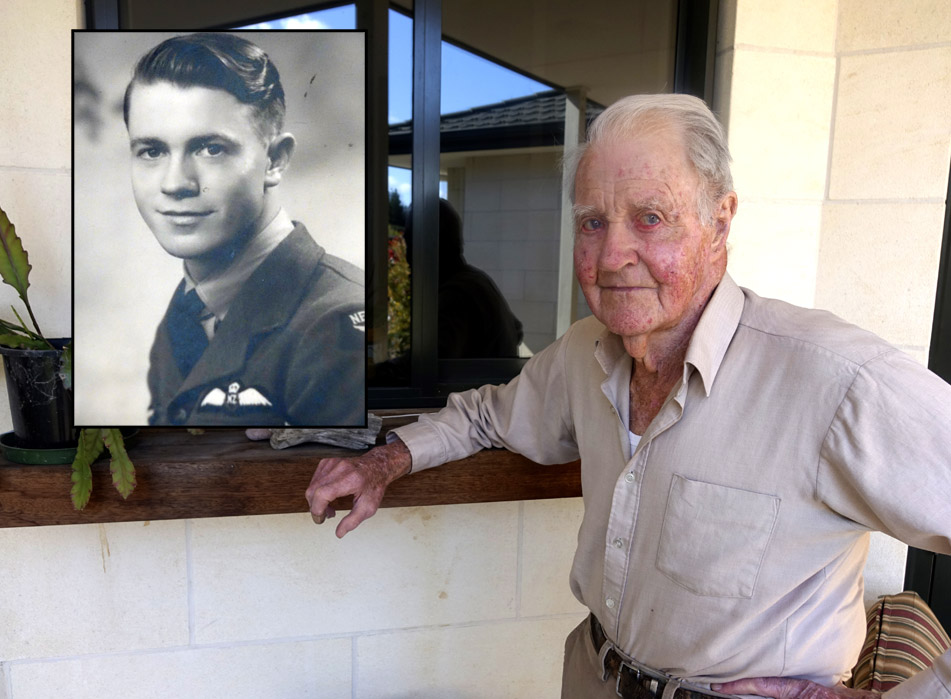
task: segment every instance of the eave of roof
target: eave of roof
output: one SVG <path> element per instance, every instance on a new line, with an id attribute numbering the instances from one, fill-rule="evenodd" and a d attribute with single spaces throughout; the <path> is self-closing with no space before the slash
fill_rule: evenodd
<path id="1" fill-rule="evenodd" d="M 440 152 L 452 152 L 542 146 L 562 146 L 564 141 L 565 94 L 558 90 L 551 90 L 522 97 L 440 116 Z M 408 154 L 411 150 L 412 120 L 390 125 L 390 155 Z M 587 118 L 591 119 L 604 109 L 599 105 L 589 103 Z"/>

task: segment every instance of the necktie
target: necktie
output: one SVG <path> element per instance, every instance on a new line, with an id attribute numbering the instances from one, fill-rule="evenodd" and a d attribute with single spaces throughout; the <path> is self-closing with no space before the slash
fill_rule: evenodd
<path id="1" fill-rule="evenodd" d="M 184 281 L 175 292 L 168 314 L 168 331 L 175 361 L 183 377 L 188 375 L 208 344 L 208 339 L 199 319 L 206 308 L 194 289 L 184 293 Z"/>

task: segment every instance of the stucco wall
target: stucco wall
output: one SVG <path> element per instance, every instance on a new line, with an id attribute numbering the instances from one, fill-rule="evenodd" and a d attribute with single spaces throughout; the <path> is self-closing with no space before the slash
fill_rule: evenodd
<path id="1" fill-rule="evenodd" d="M 483 697 L 558 696 L 563 639 L 584 614 L 567 589 L 568 564 L 581 512 L 575 501 L 387 509 L 340 542 L 330 526 L 316 527 L 307 515 L 290 515 L 0 530 L 0 592 L 0 698 L 13 699 L 61 696 L 79 699 L 146 697 L 361 697 Z"/>
<path id="2" fill-rule="evenodd" d="M 730 273 L 743 286 L 802 305 L 824 308 L 879 334 L 926 365 L 931 330 L 951 151 L 951 5 L 940 0 L 911 0 L 899 4 L 884 0 L 729 0 L 721 3 L 715 106 L 727 125 L 740 204 L 731 235 Z M 883 535 L 874 533 L 866 580 L 866 601 L 902 588 L 906 546 Z"/>

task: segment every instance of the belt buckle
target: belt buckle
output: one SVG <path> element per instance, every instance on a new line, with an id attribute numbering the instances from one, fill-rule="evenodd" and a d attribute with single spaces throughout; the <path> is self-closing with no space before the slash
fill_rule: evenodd
<path id="1" fill-rule="evenodd" d="M 618 669 L 616 685 L 616 693 L 618 697 L 623 697 L 621 689 L 621 682 L 626 670 L 633 674 L 635 681 L 640 681 L 642 677 L 649 679 L 649 686 L 644 688 L 654 696 L 657 696 L 657 692 L 660 687 L 659 680 L 644 673 L 638 668 L 633 666 L 622 660 Z"/>

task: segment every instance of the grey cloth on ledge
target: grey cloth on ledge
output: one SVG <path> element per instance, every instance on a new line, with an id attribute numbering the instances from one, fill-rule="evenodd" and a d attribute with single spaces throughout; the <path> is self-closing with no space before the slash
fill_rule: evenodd
<path id="1" fill-rule="evenodd" d="M 271 429 L 270 444 L 274 449 L 281 449 L 307 442 L 316 442 L 351 449 L 365 449 L 376 444 L 377 437 L 382 426 L 382 418 L 371 413 L 367 413 L 367 428 L 308 429 L 294 428 Z"/>

